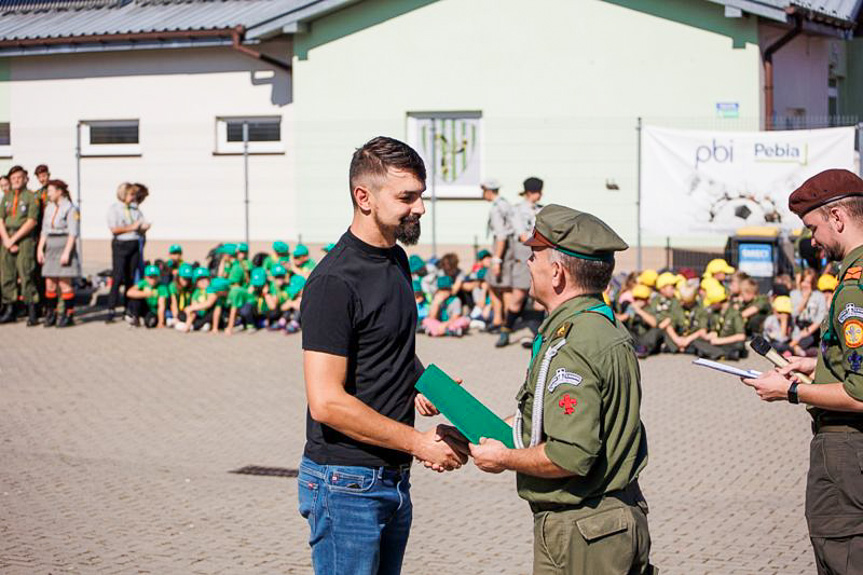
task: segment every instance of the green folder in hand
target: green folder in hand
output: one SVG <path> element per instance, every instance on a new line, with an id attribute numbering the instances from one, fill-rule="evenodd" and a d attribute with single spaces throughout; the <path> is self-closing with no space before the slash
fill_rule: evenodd
<path id="1" fill-rule="evenodd" d="M 415 385 L 416 389 L 426 397 L 471 443 L 478 444 L 481 437 L 485 437 L 499 440 L 509 448 L 513 448 L 512 428 L 449 376 L 434 364 L 430 364 Z"/>

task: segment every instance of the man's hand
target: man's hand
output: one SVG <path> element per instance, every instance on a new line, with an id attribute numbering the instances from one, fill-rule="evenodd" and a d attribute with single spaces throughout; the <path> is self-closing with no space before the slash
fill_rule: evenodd
<path id="1" fill-rule="evenodd" d="M 483 471 L 490 473 L 499 473 L 507 469 L 506 464 L 506 460 L 510 450 L 501 442 L 497 440 L 488 438 L 481 438 L 479 445 L 470 445 L 470 453 L 474 460 L 474 464 Z"/>
<path id="2" fill-rule="evenodd" d="M 417 394 L 415 398 L 415 406 L 420 415 L 429 417 L 439 415 L 439 411 L 423 394 Z M 453 380 L 460 385 L 463 385 L 463 380 L 459 378 Z"/>
<path id="3" fill-rule="evenodd" d="M 467 462 L 467 447 L 459 442 L 451 431 L 455 429 L 444 425 L 438 425 L 437 427 L 419 435 L 419 439 L 413 450 L 413 454 L 427 467 L 440 472 L 457 469 Z"/>
<path id="4" fill-rule="evenodd" d="M 798 356 L 794 356 L 788 359 L 789 364 L 777 370 L 781 375 L 791 378 L 793 381 L 797 381 L 796 375 L 790 372 L 797 372 L 811 377 L 814 373 L 817 363 L 817 358 L 804 357 Z"/>
<path id="5" fill-rule="evenodd" d="M 761 399 L 769 402 L 788 399 L 788 390 L 792 382 L 790 378 L 782 374 L 777 370 L 773 370 L 763 374 L 757 378 L 742 378 L 743 383 L 753 388 Z"/>

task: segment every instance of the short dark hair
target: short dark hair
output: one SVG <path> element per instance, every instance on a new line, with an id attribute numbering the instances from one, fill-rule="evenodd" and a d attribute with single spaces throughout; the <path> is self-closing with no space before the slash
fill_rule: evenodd
<path id="1" fill-rule="evenodd" d="M 9 177 L 14 174 L 19 172 L 23 172 L 26 176 L 28 172 L 20 165 L 14 165 L 9 171 L 7 175 Z"/>
<path id="2" fill-rule="evenodd" d="M 363 178 L 371 178 L 381 180 L 386 177 L 387 173 L 390 168 L 408 171 L 420 180 L 425 183 L 426 173 L 424 162 L 417 152 L 405 143 L 392 138 L 380 136 L 367 142 L 353 154 L 350 166 L 349 177 L 350 190 L 352 203 L 356 206 L 356 201 L 353 192 Z"/>
<path id="3" fill-rule="evenodd" d="M 34 172 L 37 176 L 41 174 L 42 173 L 49 173 L 49 169 L 47 165 L 43 164 L 39 164 L 35 169 Z"/>
<path id="4" fill-rule="evenodd" d="M 584 293 L 601 293 L 607 288 L 611 280 L 615 265 L 615 261 L 588 260 L 568 255 L 556 250 L 552 250 L 550 260 L 560 262 L 572 278 L 574 284 Z"/>

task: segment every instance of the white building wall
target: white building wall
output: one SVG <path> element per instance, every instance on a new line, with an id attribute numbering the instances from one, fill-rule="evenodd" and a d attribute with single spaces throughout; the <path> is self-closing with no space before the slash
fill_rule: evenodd
<path id="1" fill-rule="evenodd" d="M 781 117 L 793 116 L 797 112 L 802 111 L 808 116 L 824 118 L 828 115 L 828 88 L 830 43 L 836 41 L 828 38 L 801 34 L 776 52 L 773 57 L 774 69 L 774 112 Z M 766 49 L 784 35 L 789 30 L 763 24 L 758 28 L 762 49 Z M 775 127 L 780 130 L 783 126 L 779 124 Z"/>
<path id="2" fill-rule="evenodd" d="M 281 116 L 286 153 L 275 155 L 252 155 L 250 159 L 250 232 L 253 239 L 294 238 L 297 227 L 292 181 L 294 151 L 290 75 L 285 71 L 267 72 L 273 68 L 227 48 L 183 49 L 16 58 L 8 60 L 11 71 L 8 87 L 13 156 L 6 164 L 22 164 L 31 171 L 39 162 L 49 164 L 53 177 L 65 180 L 76 198 L 76 124 L 82 120 L 140 119 L 141 157 L 86 157 L 81 160 L 82 234 L 87 239 L 110 238 L 104 217 L 120 181 L 138 181 L 147 184 L 152 193 L 141 209 L 152 224 L 150 239 L 191 239 L 238 240 L 244 237 L 244 177 L 242 156 L 214 155 L 217 116 Z M 268 47 L 282 52 L 284 59 L 290 60 L 288 43 Z M 30 188 L 37 187 L 34 176 Z"/>

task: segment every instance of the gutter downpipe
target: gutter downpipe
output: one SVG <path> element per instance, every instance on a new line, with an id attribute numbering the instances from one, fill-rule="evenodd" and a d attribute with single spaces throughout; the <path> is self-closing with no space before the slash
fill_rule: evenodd
<path id="1" fill-rule="evenodd" d="M 774 86 L 773 63 L 773 55 L 797 36 L 802 30 L 803 21 L 799 15 L 795 15 L 795 26 L 775 42 L 766 48 L 763 54 L 765 77 L 764 94 L 765 92 L 765 129 L 771 132 L 774 128 Z"/>
<path id="2" fill-rule="evenodd" d="M 292 71 L 292 64 L 278 59 L 250 48 L 241 43 L 245 34 L 245 28 L 241 25 L 233 29 L 231 34 L 232 42 L 232 48 L 237 51 L 245 55 L 259 60 L 288 72 Z"/>

